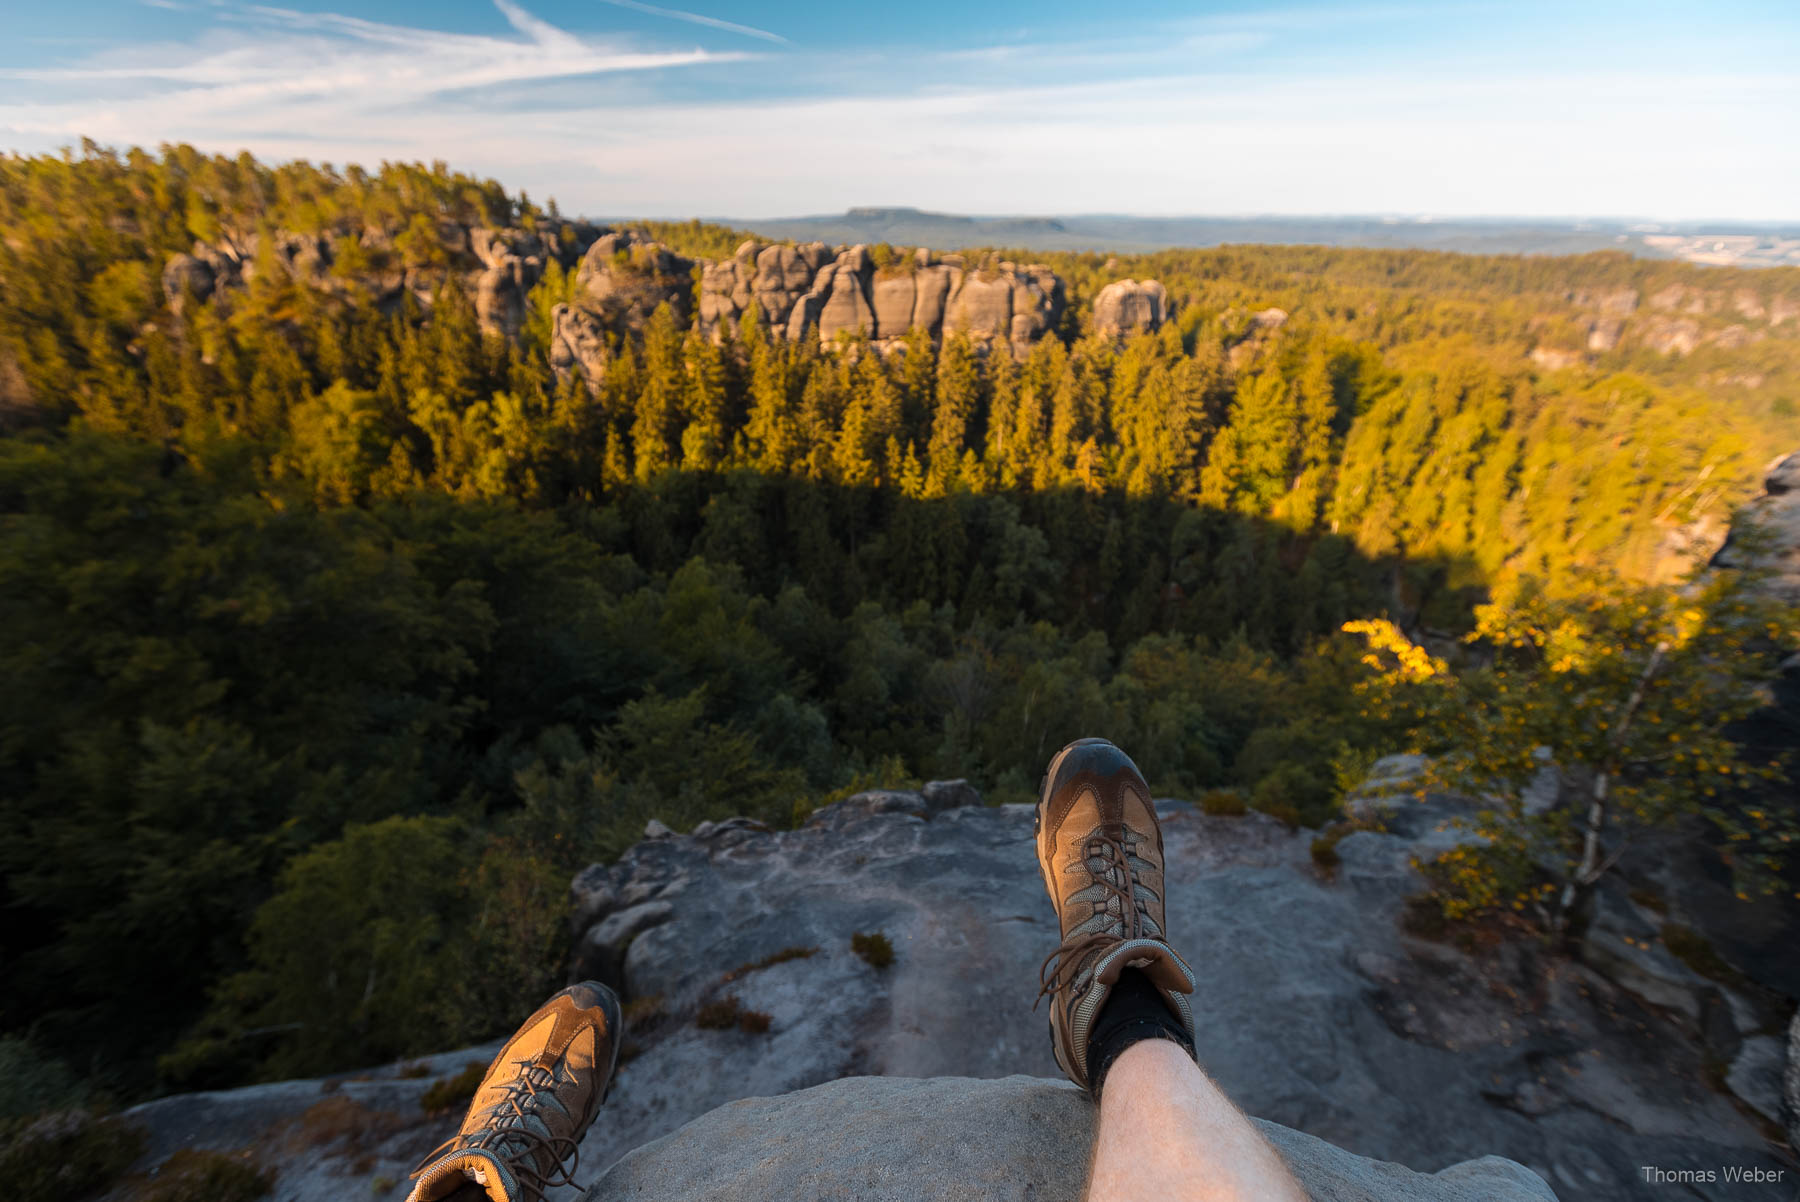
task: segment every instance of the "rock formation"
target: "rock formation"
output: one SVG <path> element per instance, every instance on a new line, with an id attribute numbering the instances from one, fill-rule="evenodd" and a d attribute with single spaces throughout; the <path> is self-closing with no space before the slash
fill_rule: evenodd
<path id="1" fill-rule="evenodd" d="M 574 302 L 553 309 L 550 360 L 562 379 L 577 373 L 596 386 L 606 369 L 608 335 L 638 334 L 659 305 L 667 303 L 682 329 L 693 323 L 716 342 L 754 306 L 766 327 L 793 341 L 861 333 L 885 351 L 916 327 L 936 339 L 961 332 L 986 347 L 1003 346 L 1019 358 L 1058 324 L 1067 305 L 1062 280 L 1044 266 L 1000 261 L 969 262 L 960 254 L 934 255 L 925 248 L 880 263 L 866 246 L 741 244 L 731 258 L 715 262 L 690 260 L 632 229 L 606 231 L 581 223 L 546 220 L 533 230 L 447 226 L 439 232 L 445 267 L 401 268 L 393 237 L 380 230 L 367 230 L 359 240 L 372 265 L 351 279 L 334 272 L 334 242 L 328 237 L 276 231 L 265 248 L 260 234 L 228 235 L 172 257 L 164 264 L 161 287 L 177 315 L 190 297 L 202 302 L 251 280 L 261 263 L 311 287 L 340 293 L 357 287 L 388 308 L 410 292 L 427 312 L 438 289 L 454 277 L 471 296 L 482 328 L 510 339 L 519 336 L 530 292 L 553 260 L 577 271 Z M 1156 322 L 1167 316 L 1161 285 L 1145 283 L 1157 298 Z"/>
<path id="2" fill-rule="evenodd" d="M 1032 806 L 985 807 L 959 782 L 936 782 L 920 791 L 870 791 L 820 811 L 790 832 L 738 818 L 674 835 L 659 823 L 615 864 L 587 869 L 573 885 L 577 970 L 612 980 L 631 1001 L 630 1044 L 608 1103 L 582 1145 L 583 1179 L 619 1162 L 593 1197 L 684 1198 L 687 1187 L 754 1197 L 758 1160 L 794 1168 L 783 1196 L 933 1196 L 938 1172 L 1010 1173 L 1054 1198 L 1037 1168 L 1085 1140 L 1083 1102 L 1061 1086 L 1033 998 L 1039 963 L 1058 937 L 1031 852 Z M 1214 818 L 1183 802 L 1159 802 L 1167 844 L 1169 925 L 1202 974 L 1196 1001 L 1203 1063 L 1246 1111 L 1308 1135 L 1264 1127 L 1320 1197 L 1540 1198 L 1518 1161 L 1566 1197 L 1605 1202 L 1643 1197 L 1638 1166 L 1672 1162 L 1781 1168 L 1756 1121 L 1707 1084 L 1706 1012 L 1624 989 L 1596 965 L 1542 959 L 1525 943 L 1467 952 L 1402 933 L 1403 900 L 1422 885 L 1409 860 L 1453 845 L 1444 820 L 1472 803 L 1413 799 L 1397 761 L 1370 790 L 1387 798 L 1386 827 L 1343 838 L 1334 875 L 1322 875 L 1309 854 L 1310 837 L 1260 814 Z M 152 1160 L 177 1146 L 258 1147 L 280 1168 L 280 1202 L 360 1196 L 399 1202 L 412 1161 L 454 1129 L 457 1115 L 423 1116 L 416 1100 L 433 1079 L 493 1053 L 490 1047 L 435 1058 L 416 1081 L 401 1068 L 158 1101 L 127 1116 L 152 1127 Z M 940 1159 L 850 1159 L 874 1130 L 903 1148 L 935 1138 L 939 1108 L 954 1131 L 990 1130 L 1006 1158 L 965 1161 L 990 1140 L 947 1140 Z M 1657 948 L 1658 918 L 1618 891 L 1596 923 Z M 727 1000 L 770 1019 L 766 1031 L 700 1029 L 698 1007 Z M 776 1137 L 834 1106 L 833 1136 L 805 1151 Z M 1771 1036 L 1756 1001 L 1705 982 L 1706 996 Z M 855 933 L 882 933 L 895 954 L 886 968 L 865 961 L 851 945 Z M 1064 1134 L 1020 1147 L 1014 1134 L 1028 1129 Z M 1428 1170 L 1473 1161 L 1425 1178 L 1379 1161 Z M 816 1170 L 820 1193 L 793 1193 Z M 1712 1197 L 1764 1198 L 1765 1187 Z M 346 1133 L 322 1144 L 319 1127 Z"/>
<path id="3" fill-rule="evenodd" d="M 747 1098 L 712 1111 L 662 1139 L 630 1152 L 591 1187 L 587 1201 L 700 1202 L 713 1199 L 780 1199 L 802 1202 L 855 1198 L 867 1202 L 1004 1199 L 1074 1202 L 1081 1199 L 1097 1111 L 1083 1093 L 1065 1081 L 1011 1075 L 998 1080 L 853 1077 L 774 1098 Z M 1431 1175 L 1361 1157 L 1275 1123 L 1258 1124 L 1311 1197 L 1322 1202 L 1556 1202 L 1543 1180 L 1511 1161 L 1493 1157 L 1458 1163 Z"/>
<path id="4" fill-rule="evenodd" d="M 277 230 L 265 236 L 259 233 L 225 233 L 212 243 L 196 242 L 190 253 L 173 255 L 164 265 L 161 284 L 171 309 L 178 314 L 189 296 L 204 302 L 222 290 L 240 288 L 255 277 L 260 264 L 302 284 L 332 293 L 360 287 L 382 307 L 394 306 L 409 291 L 427 311 L 438 288 L 454 277 L 471 296 L 484 329 L 515 338 L 523 319 L 526 298 L 552 259 L 570 267 L 601 232 L 584 222 L 542 221 L 535 230 L 468 227 L 445 222 L 438 231 L 439 249 L 447 261 L 443 267 L 405 267 L 388 232 L 369 228 L 358 237 L 359 248 L 370 258 L 370 266 L 351 279 L 333 273 L 338 247 L 330 236 Z"/>
<path id="5" fill-rule="evenodd" d="M 762 246 L 752 240 L 741 245 L 731 260 L 707 264 L 701 277 L 700 328 L 716 340 L 754 304 L 767 325 L 795 341 L 814 336 L 829 343 L 841 333 L 862 334 L 879 343 L 900 339 L 916 327 L 936 338 L 962 331 L 980 342 L 1004 344 L 1020 357 L 1059 320 L 1065 304 L 1061 280 L 1045 267 L 1006 262 L 970 269 L 961 255 L 934 256 L 924 247 L 896 261 L 878 264 L 868 249 L 860 245 L 832 250 L 817 242 L 799 246 Z"/>
<path id="6" fill-rule="evenodd" d="M 1155 332 L 1168 318 L 1167 292 L 1159 281 L 1127 279 L 1106 285 L 1094 298 L 1093 327 L 1097 333 L 1113 336 L 1139 331 Z"/>
<path id="7" fill-rule="evenodd" d="M 1716 566 L 1735 568 L 1757 568 L 1770 573 L 1764 587 L 1787 603 L 1800 604 L 1800 450 L 1773 461 L 1765 471 L 1764 492 L 1739 511 L 1732 534 L 1712 559 Z"/>

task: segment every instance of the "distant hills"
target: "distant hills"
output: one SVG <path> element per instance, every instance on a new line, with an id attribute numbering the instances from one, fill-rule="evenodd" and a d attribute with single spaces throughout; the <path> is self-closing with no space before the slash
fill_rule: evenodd
<path id="1" fill-rule="evenodd" d="M 1437 219 L 1422 217 L 1141 217 L 1105 214 L 1061 216 L 969 216 L 930 212 L 908 207 L 858 207 L 840 214 L 771 219 L 708 218 L 767 238 L 834 243 L 885 243 L 949 249 L 986 246 L 1052 251 L 1145 252 L 1170 248 L 1249 243 L 1421 249 L 1488 254 L 1574 254 L 1616 248 L 1644 257 L 1675 258 L 1720 265 L 1757 266 L 1800 265 L 1800 224 L 1763 229 L 1722 225 L 1656 225 L 1615 220 Z"/>

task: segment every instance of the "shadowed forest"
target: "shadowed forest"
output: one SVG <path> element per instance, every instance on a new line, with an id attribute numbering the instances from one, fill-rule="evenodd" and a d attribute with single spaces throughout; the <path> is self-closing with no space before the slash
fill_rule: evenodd
<path id="1" fill-rule="evenodd" d="M 785 341 L 750 316 L 715 344 L 662 307 L 640 329 L 617 332 L 598 387 L 551 369 L 551 308 L 572 296 L 573 272 L 550 263 L 514 340 L 481 329 L 453 230 L 549 223 L 556 212 L 436 165 L 366 172 L 204 157 L 186 146 L 119 156 L 90 147 L 59 159 L 0 158 L 0 794 L 5 1055 L 35 1074 L 125 1097 L 334 1069 L 471 1042 L 507 1028 L 561 976 L 567 881 L 584 864 L 618 855 L 654 816 L 675 827 L 742 813 L 781 827 L 858 788 L 966 775 L 993 801 L 1029 801 L 1046 757 L 1070 737 L 1102 732 L 1130 749 L 1157 790 L 1322 826 L 1375 758 L 1406 744 L 1404 716 L 1366 700 L 1363 643 L 1341 627 L 1375 617 L 1442 646 L 1475 628 L 1478 603 L 1577 593 L 1598 573 L 1641 584 L 1672 579 L 1715 544 L 1771 456 L 1800 446 L 1800 324 L 1697 308 L 1698 346 L 1678 355 L 1627 340 L 1549 370 L 1532 350 L 1587 346 L 1581 296 L 1622 289 L 1756 296 L 1757 312 L 1800 311 L 1800 270 L 1724 271 L 1603 254 L 1566 259 L 1248 247 L 1124 257 L 1039 254 L 1069 289 L 1063 325 L 1022 357 L 916 331 L 898 348 Z M 204 303 L 165 292 L 162 266 L 197 241 L 281 229 L 334 238 L 330 288 L 265 265 Z M 1174 310 L 1162 329 L 1111 339 L 1091 330 L 1093 294 L 1124 277 L 1161 280 Z M 728 258 L 741 236 L 695 223 L 648 226 L 675 250 Z M 387 271 L 434 287 L 377 306 L 367 280 Z"/>

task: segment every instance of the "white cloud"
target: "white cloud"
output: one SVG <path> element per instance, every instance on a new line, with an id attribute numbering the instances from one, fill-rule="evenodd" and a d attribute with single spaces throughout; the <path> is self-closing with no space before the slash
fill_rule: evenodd
<path id="1" fill-rule="evenodd" d="M 686 11 L 667 8 L 645 3 L 640 0 L 600 0 L 604 3 L 634 11 L 704 26 L 786 45 L 788 39 L 769 31 Z"/>
<path id="2" fill-rule="evenodd" d="M 1452 215 L 1633 215 L 1654 218 L 1796 219 L 1800 153 L 1785 118 L 1800 109 L 1800 76 L 1459 73 L 1454 63 L 1400 77 L 1376 74 L 1225 73 L 1236 38 L 1261 34 L 1217 29 L 1154 76 L 1099 82 L 1068 69 L 1040 69 L 1057 47 L 1022 48 L 1023 71 L 1004 76 L 979 59 L 869 63 L 882 94 L 635 104 L 531 100 L 533 81 L 669 67 L 703 68 L 747 55 L 644 49 L 572 35 L 500 0 L 514 36 L 455 34 L 282 9 L 230 10 L 249 25 L 215 30 L 195 43 L 96 56 L 71 68 L 10 73 L 32 96 L 12 99 L 0 74 L 0 144 L 42 150 L 86 136 L 117 145 L 185 140 L 210 150 L 339 162 L 439 158 L 590 215 L 762 217 L 838 211 L 855 204 L 901 204 L 966 213 L 1284 214 L 1418 212 Z M 739 68 L 800 87 L 819 63 L 794 50 Z M 509 84 L 505 109 L 482 88 Z M 1115 67 L 1137 50 L 1103 47 Z"/>
<path id="3" fill-rule="evenodd" d="M 409 158 L 455 157 L 463 150 L 459 124 L 480 140 L 495 117 L 445 99 L 455 93 L 497 85 L 741 60 L 748 55 L 701 50 L 649 51 L 577 37 L 535 17 L 509 0 L 494 0 L 519 37 L 487 36 L 398 26 L 330 13 L 307 13 L 272 7 L 228 8 L 220 14 L 230 22 L 191 44 L 161 44 L 110 51 L 73 66 L 0 70 L 0 79 L 33 84 L 31 100 L 0 100 L 0 128 L 38 141 L 89 136 L 101 141 L 148 143 L 177 140 L 277 154 L 296 142 L 343 149 L 379 144 Z M 122 102 L 114 86 L 103 100 L 91 99 L 90 86 L 136 80 L 142 88 Z M 459 117 L 450 124 L 433 113 Z"/>

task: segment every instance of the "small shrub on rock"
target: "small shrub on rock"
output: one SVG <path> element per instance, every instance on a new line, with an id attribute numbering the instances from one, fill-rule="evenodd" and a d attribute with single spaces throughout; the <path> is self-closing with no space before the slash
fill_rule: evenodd
<path id="1" fill-rule="evenodd" d="M 44 1115 L 30 1122 L 12 1122 L 0 1128 L 0 1181 L 5 1181 L 7 1197 L 22 1202 L 61 1202 L 98 1192 L 114 1181 L 144 1151 L 145 1133 L 116 1119 L 97 1119 L 86 1110 L 69 1110 Z"/>
<path id="2" fill-rule="evenodd" d="M 1234 789 L 1212 789 L 1201 795 L 1198 804 L 1203 813 L 1213 816 L 1241 816 L 1247 812 L 1248 806 L 1243 796 Z"/>
<path id="3" fill-rule="evenodd" d="M 741 1012 L 741 1006 L 738 998 L 734 995 L 728 995 L 701 1007 L 695 1017 L 695 1025 L 701 1029 L 718 1030 L 728 1030 L 739 1024 Z"/>
<path id="4" fill-rule="evenodd" d="M 420 1104 L 422 1109 L 428 1113 L 438 1113 L 463 1106 L 473 1097 L 488 1066 L 478 1061 L 469 1061 L 463 1070 L 452 1076 L 438 1079 L 421 1095 Z"/>
<path id="5" fill-rule="evenodd" d="M 764 1012 L 744 1010 L 740 1012 L 738 1023 L 740 1029 L 747 1034 L 764 1034 L 768 1032 L 772 1020 L 770 1015 Z"/>
<path id="6" fill-rule="evenodd" d="M 252 1202 L 267 1195 L 273 1187 L 273 1175 L 255 1164 L 246 1153 L 234 1155 L 218 1152 L 183 1148 L 176 1151 L 152 1178 L 144 1179 L 128 1196 L 131 1202 Z"/>
<path id="7" fill-rule="evenodd" d="M 885 969 L 894 962 L 894 952 L 891 941 L 881 932 L 865 933 L 859 932 L 852 935 L 852 950 L 874 969 Z"/>
<path id="8" fill-rule="evenodd" d="M 622 1011 L 623 1022 L 628 1031 L 638 1031 L 648 1026 L 665 1015 L 664 1000 L 663 995 L 657 994 L 632 999 L 624 1004 Z"/>

